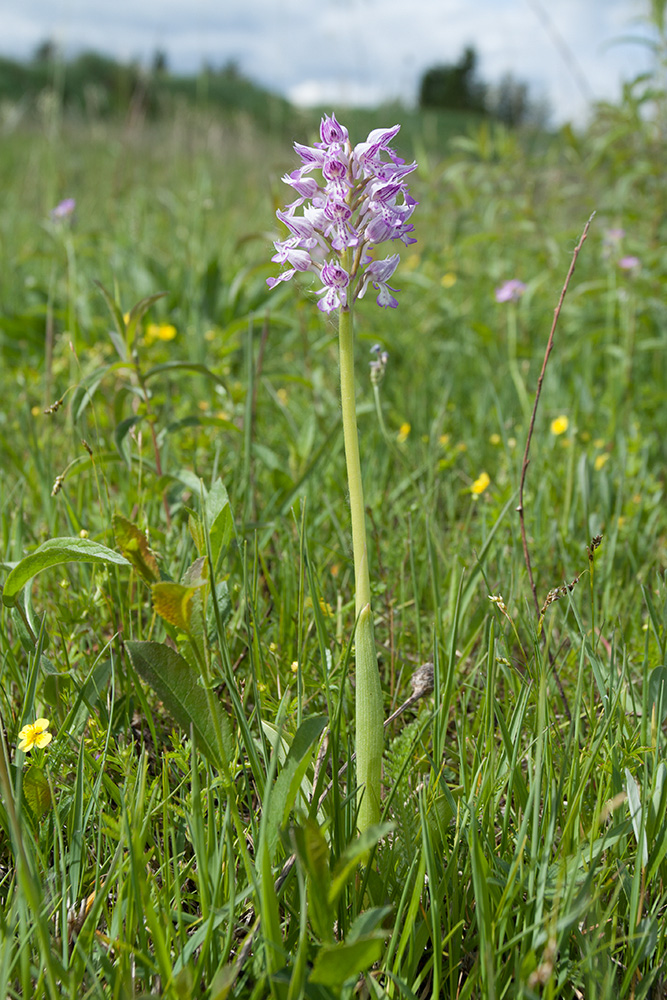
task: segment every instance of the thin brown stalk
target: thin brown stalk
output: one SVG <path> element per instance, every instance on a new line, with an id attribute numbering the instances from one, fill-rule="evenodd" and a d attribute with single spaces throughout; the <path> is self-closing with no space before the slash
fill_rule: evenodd
<path id="1" fill-rule="evenodd" d="M 527 568 L 536 614 L 540 616 L 540 604 L 534 579 L 525 526 L 524 505 L 524 488 L 530 459 L 529 455 L 542 388 L 548 362 L 553 346 L 555 333 L 562 307 L 576 264 L 579 253 L 587 237 L 589 229 L 595 214 L 595 211 L 587 221 L 579 241 L 574 250 L 570 266 L 557 304 L 554 311 L 554 317 L 538 381 L 533 408 L 531 415 L 521 471 L 519 491 L 519 503 L 516 509 L 519 514 L 524 560 Z M 553 660 L 552 667 L 567 716 L 571 718 L 567 699 Z"/>

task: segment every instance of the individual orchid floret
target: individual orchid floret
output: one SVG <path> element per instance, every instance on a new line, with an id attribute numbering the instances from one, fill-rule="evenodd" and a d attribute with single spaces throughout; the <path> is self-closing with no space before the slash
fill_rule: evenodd
<path id="1" fill-rule="evenodd" d="M 320 276 L 324 287 L 318 292 L 323 296 L 318 303 L 318 307 L 322 312 L 331 313 L 341 306 L 347 306 L 347 290 L 350 279 L 348 272 L 336 261 L 328 261 L 322 267 Z"/>
<path id="2" fill-rule="evenodd" d="M 301 159 L 301 166 L 283 177 L 283 181 L 294 189 L 298 197 L 285 210 L 277 212 L 277 218 L 289 229 L 288 239 L 274 243 L 276 253 L 271 260 L 289 267 L 278 276 L 267 279 L 269 287 L 290 279 L 299 271 L 313 271 L 323 280 L 318 307 L 328 313 L 337 308 L 350 308 L 355 300 L 362 297 L 371 283 L 378 292 L 378 305 L 395 307 L 397 302 L 388 283 L 400 257 L 396 254 L 380 261 L 369 251 L 389 240 L 401 240 L 406 246 L 415 242 L 410 218 L 418 202 L 409 194 L 405 178 L 416 168 L 416 163 L 406 164 L 390 146 L 401 126 L 373 130 L 364 142 L 352 148 L 346 128 L 332 115 L 321 119 L 320 140 L 311 147 L 296 143 L 294 147 Z"/>
<path id="3" fill-rule="evenodd" d="M 396 254 L 388 258 L 378 261 L 371 260 L 367 265 L 363 274 L 361 287 L 358 293 L 359 298 L 364 296 L 369 284 L 379 291 L 376 301 L 378 305 L 385 307 L 389 306 L 393 308 L 397 307 L 398 302 L 390 293 L 398 290 L 388 285 L 388 281 L 393 274 L 400 260 L 400 256 Z"/>

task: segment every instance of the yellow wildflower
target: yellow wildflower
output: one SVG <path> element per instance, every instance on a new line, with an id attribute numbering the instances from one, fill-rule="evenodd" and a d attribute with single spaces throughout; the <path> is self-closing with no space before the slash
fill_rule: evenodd
<path id="1" fill-rule="evenodd" d="M 293 661 L 290 668 L 293 673 L 298 673 L 298 661 L 294 660 L 296 661 Z"/>
<path id="2" fill-rule="evenodd" d="M 401 443 L 405 442 L 411 431 L 411 425 L 407 422 L 403 422 L 400 427 L 397 436 L 397 441 Z"/>
<path id="3" fill-rule="evenodd" d="M 446 272 L 441 279 L 441 285 L 445 288 L 450 288 L 456 283 L 457 279 L 457 275 L 453 272 Z"/>
<path id="4" fill-rule="evenodd" d="M 144 338 L 146 344 L 150 345 L 158 340 L 165 341 L 173 340 L 177 334 L 177 330 L 172 324 L 164 323 L 155 324 L 150 322 L 147 326 Z"/>
<path id="5" fill-rule="evenodd" d="M 441 446 L 445 447 L 449 444 L 450 440 L 450 435 L 446 433 L 442 433 L 439 438 L 439 442 Z"/>
<path id="6" fill-rule="evenodd" d="M 497 446 L 501 444 L 501 437 L 498 433 L 494 433 L 490 435 L 489 441 L 492 445 Z"/>
<path id="7" fill-rule="evenodd" d="M 569 426 L 569 421 L 568 417 L 564 415 L 560 415 L 551 422 L 550 429 L 552 434 L 556 436 L 564 434 L 567 430 Z"/>
<path id="8" fill-rule="evenodd" d="M 38 718 L 34 723 L 24 726 L 19 734 L 19 740 L 18 749 L 26 753 L 31 751 L 36 746 L 40 749 L 44 748 L 52 741 L 52 734 L 47 732 L 50 723 L 48 719 L 42 718 Z"/>
<path id="9" fill-rule="evenodd" d="M 288 394 L 287 390 L 283 387 L 282 387 L 277 390 L 276 395 L 278 399 L 283 406 L 286 406 L 288 402 Z"/>
<path id="10" fill-rule="evenodd" d="M 602 453 L 595 458 L 594 465 L 595 470 L 597 471 L 601 470 L 606 463 L 610 457 L 609 453 Z"/>
<path id="11" fill-rule="evenodd" d="M 477 496 L 481 494 L 486 490 L 490 483 L 490 477 L 486 472 L 482 472 L 472 485 L 470 490 L 473 495 Z"/>
<path id="12" fill-rule="evenodd" d="M 595 448 L 601 449 L 604 448 L 606 441 L 600 437 L 593 442 Z"/>
<path id="13" fill-rule="evenodd" d="M 40 406 L 34 405 L 31 409 L 31 414 L 34 416 L 39 416 L 42 411 Z"/>

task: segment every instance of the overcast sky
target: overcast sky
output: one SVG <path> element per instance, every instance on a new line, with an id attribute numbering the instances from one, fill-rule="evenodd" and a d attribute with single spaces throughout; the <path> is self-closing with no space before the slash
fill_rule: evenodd
<path id="1" fill-rule="evenodd" d="M 121 58 L 149 61 L 157 48 L 165 52 L 173 72 L 196 72 L 204 61 L 218 68 L 233 59 L 248 76 L 299 103 L 374 104 L 383 99 L 415 100 L 420 75 L 430 66 L 457 60 L 466 44 L 473 44 L 479 54 L 481 78 L 494 83 L 508 72 L 529 84 L 532 96 L 548 98 L 556 121 L 584 119 L 587 99 L 614 99 L 620 94 L 620 80 L 630 78 L 647 67 L 647 50 L 637 44 L 614 44 L 621 36 L 638 35 L 638 19 L 650 6 L 647 0 L 477 0 L 2 0 L 0 53 L 25 59 L 48 37 L 70 54 L 87 47 Z"/>

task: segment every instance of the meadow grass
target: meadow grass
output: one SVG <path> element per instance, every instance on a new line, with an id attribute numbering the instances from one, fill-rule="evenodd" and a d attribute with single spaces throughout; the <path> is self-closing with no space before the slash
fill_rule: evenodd
<path id="1" fill-rule="evenodd" d="M 357 838 L 354 772 L 354 593 L 338 394 L 336 328 L 314 308 L 307 285 L 267 290 L 275 208 L 284 202 L 279 176 L 294 165 L 289 145 L 264 137 L 250 122 L 191 111 L 142 127 L 65 121 L 52 111 L 3 135 L 0 294 L 0 524 L 5 597 L 10 570 L 49 538 L 85 539 L 130 556 L 134 566 L 65 560 L 31 577 L 0 614 L 0 706 L 4 730 L 0 827 L 0 995 L 10 997 L 448 997 L 664 997 L 667 841 L 665 509 L 665 198 L 661 144 L 628 96 L 622 106 L 601 110 L 587 133 L 534 139 L 478 122 L 441 152 L 429 129 L 413 121 L 402 153 L 418 156 L 416 245 L 402 252 L 399 309 L 384 311 L 365 301 L 357 311 L 358 406 L 375 618 L 387 718 L 411 697 L 410 677 L 425 663 L 433 663 L 433 691 L 415 699 L 386 729 L 383 824 Z M 565 300 L 539 405 L 524 498 L 527 536 L 542 616 L 535 614 L 515 511 L 528 423 L 553 313 L 582 225 L 597 212 Z M 145 641 L 185 664 L 191 680 L 170 700 L 139 655 Z M 113 318 L 163 291 L 138 322 L 137 358 L 124 353 Z M 54 737 L 45 750 L 18 751 L 18 731 L 42 716 Z M 384 380 L 374 389 L 366 367 L 378 342 L 390 353 Z M 527 285 L 519 302 L 497 303 L 493 289 L 515 277 Z M 51 221 L 50 210 L 64 197 L 77 198 L 74 218 Z"/>

